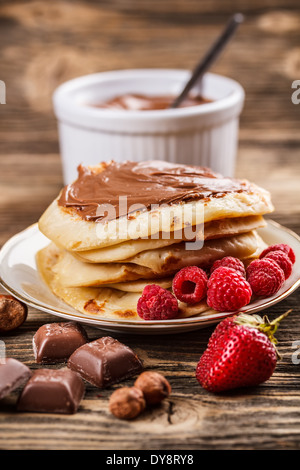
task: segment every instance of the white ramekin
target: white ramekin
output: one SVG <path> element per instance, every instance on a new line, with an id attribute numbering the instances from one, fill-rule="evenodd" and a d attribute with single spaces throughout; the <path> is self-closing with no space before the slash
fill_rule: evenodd
<path id="1" fill-rule="evenodd" d="M 88 105 L 112 98 L 127 93 L 136 93 L 148 95 L 177 95 L 190 76 L 190 72 L 185 70 L 161 69 L 137 69 L 106 72 L 84 76 L 64 83 L 55 92 L 53 97 L 54 109 L 59 125 L 60 148 L 62 157 L 64 179 L 66 184 L 76 179 L 77 167 L 81 163 L 91 165 L 107 160 L 121 161 L 126 160 L 141 161 L 157 159 L 172 162 L 206 166 L 226 176 L 233 176 L 234 172 L 237 146 L 239 116 L 244 104 L 244 91 L 240 84 L 229 78 L 214 74 L 206 74 L 202 82 L 200 93 L 206 98 L 212 99 L 212 103 L 186 108 L 151 111 L 135 111 L 100 109 Z"/>

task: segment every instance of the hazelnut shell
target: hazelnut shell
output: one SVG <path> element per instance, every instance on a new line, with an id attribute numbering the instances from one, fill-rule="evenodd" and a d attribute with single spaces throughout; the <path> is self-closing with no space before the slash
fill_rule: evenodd
<path id="1" fill-rule="evenodd" d="M 140 375 L 135 382 L 134 386 L 140 389 L 143 393 L 147 404 L 152 405 L 159 403 L 170 395 L 171 391 L 171 387 L 167 379 L 162 375 L 156 372 L 147 371 L 140 374 Z"/>
<path id="2" fill-rule="evenodd" d="M 112 414 L 118 418 L 123 419 L 132 419 L 138 416 L 146 407 L 146 403 L 143 394 L 139 388 L 133 387 L 124 387 L 118 389 L 114 391 L 110 398 L 109 404 L 109 408 Z"/>
<path id="3" fill-rule="evenodd" d="M 4 333 L 15 330 L 22 325 L 25 321 L 27 317 L 28 311 L 27 305 L 21 302 L 13 297 L 9 295 L 0 295 L 0 333 Z"/>

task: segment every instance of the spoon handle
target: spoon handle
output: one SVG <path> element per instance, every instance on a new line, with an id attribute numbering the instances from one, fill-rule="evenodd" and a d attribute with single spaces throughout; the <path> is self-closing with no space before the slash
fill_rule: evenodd
<path id="1" fill-rule="evenodd" d="M 191 77 L 178 97 L 174 101 L 170 106 L 170 108 L 174 108 L 178 107 L 185 98 L 196 83 L 204 74 L 208 70 L 212 64 L 217 58 L 226 45 L 233 35 L 238 27 L 244 20 L 244 16 L 240 13 L 236 13 L 229 21 L 227 25 L 222 33 L 210 49 L 196 67 L 193 72 Z"/>

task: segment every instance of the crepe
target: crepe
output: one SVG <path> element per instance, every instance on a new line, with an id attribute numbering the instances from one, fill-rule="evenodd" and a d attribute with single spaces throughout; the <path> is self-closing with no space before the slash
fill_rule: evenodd
<path id="1" fill-rule="evenodd" d="M 149 268 L 128 263 L 126 264 L 117 263 L 97 264 L 84 263 L 75 258 L 72 254 L 64 250 L 59 253 L 58 261 L 53 269 L 56 274 L 58 281 L 64 286 L 97 286 L 110 283 L 129 281 L 140 279 L 149 279 L 153 278 L 153 271 Z"/>
<path id="2" fill-rule="evenodd" d="M 262 239 L 258 236 L 256 231 L 252 231 L 248 233 L 226 238 L 210 240 L 204 243 L 203 249 L 191 249 L 187 250 L 185 241 L 169 248 L 163 248 L 156 250 L 150 250 L 139 254 L 127 260 L 130 263 L 136 264 L 140 266 L 149 268 L 153 273 L 167 273 L 177 271 L 186 266 L 196 265 L 202 267 L 206 267 L 212 264 L 215 260 L 223 258 L 225 256 L 231 256 L 236 257 L 242 260 L 252 257 L 261 252 L 267 247 Z"/>
<path id="3" fill-rule="evenodd" d="M 141 319 L 137 314 L 137 302 L 140 296 L 140 292 L 124 292 L 113 288 L 105 287 L 101 288 L 89 287 L 63 287 L 57 280 L 54 269 L 59 257 L 59 250 L 54 244 L 50 244 L 45 248 L 39 251 L 36 258 L 38 269 L 45 282 L 54 294 L 81 313 L 91 316 L 106 319 L 114 319 L 136 321 L 141 321 Z M 207 306 L 206 301 L 190 306 L 179 301 L 179 313 L 178 318 L 184 318 L 203 313 L 211 314 L 216 312 Z"/>
<path id="4" fill-rule="evenodd" d="M 178 243 L 182 238 L 182 232 L 172 232 L 168 238 L 164 238 L 165 234 L 159 233 L 158 238 L 131 240 L 111 246 L 94 250 L 74 252 L 73 253 L 79 260 L 91 263 L 103 263 L 123 261 L 144 251 L 152 250 L 172 245 Z M 218 220 L 207 223 L 198 228 L 193 227 L 192 229 L 196 236 L 197 240 L 205 239 L 220 238 L 247 232 L 266 225 L 262 216 L 250 216 L 244 217 Z"/>
<path id="5" fill-rule="evenodd" d="M 95 167 L 79 167 L 79 180 L 66 187 L 47 209 L 39 221 L 39 227 L 42 233 L 59 246 L 67 250 L 84 251 L 111 246 L 125 241 L 150 237 L 161 232 L 169 233 L 216 220 L 241 217 L 256 216 L 272 212 L 273 208 L 269 193 L 265 190 L 246 180 L 230 180 L 203 168 L 169 164 L 165 162 L 146 162 L 142 163 L 126 162 L 121 163 L 109 162 Z M 138 208 L 111 219 L 103 217 L 100 222 L 95 222 L 96 216 L 87 219 L 83 218 L 83 212 L 103 206 L 102 210 L 103 214 L 107 205 L 106 201 L 111 201 L 110 207 L 120 209 L 121 203 L 116 199 L 130 192 L 135 193 L 128 196 L 131 202 L 140 202 L 129 206 Z M 157 204 L 139 210 L 145 199 Z M 77 197 L 77 193 L 84 189 L 88 196 Z M 138 192 L 134 187 L 135 179 L 139 181 Z M 174 197 L 168 193 L 174 189 Z M 67 203 L 62 202 L 71 195 Z M 91 194 L 94 187 L 96 194 Z"/>
<path id="6" fill-rule="evenodd" d="M 70 253 L 64 250 L 57 250 L 58 258 L 53 270 L 56 276 L 57 283 L 65 287 L 73 287 L 98 286 L 141 279 L 155 279 L 164 278 L 173 274 L 183 267 L 193 265 L 204 267 L 208 266 L 216 260 L 226 256 L 233 256 L 243 260 L 249 258 L 258 252 L 260 253 L 266 246 L 256 232 L 254 231 L 248 233 L 222 239 L 215 239 L 207 241 L 200 250 L 185 250 L 185 242 L 165 248 L 143 252 L 136 256 L 128 260 L 128 263 L 110 263 L 94 264 L 81 262 Z"/>
<path id="7" fill-rule="evenodd" d="M 124 292 L 137 292 L 141 295 L 142 292 L 145 287 L 150 284 L 155 284 L 165 289 L 171 289 L 172 285 L 173 278 L 169 277 L 170 278 L 140 280 L 123 282 L 107 284 L 102 285 L 102 287 L 108 287 L 123 291 Z"/>

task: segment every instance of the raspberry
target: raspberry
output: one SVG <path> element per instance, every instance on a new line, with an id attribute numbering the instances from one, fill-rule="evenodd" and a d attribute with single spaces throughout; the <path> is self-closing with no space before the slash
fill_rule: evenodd
<path id="1" fill-rule="evenodd" d="M 199 302 L 206 296 L 207 288 L 207 283 L 208 279 L 205 271 L 200 268 L 196 266 L 190 266 L 182 269 L 176 274 L 173 280 L 172 287 L 175 296 L 179 300 L 188 304 L 194 304 Z"/>
<path id="2" fill-rule="evenodd" d="M 239 272 L 246 278 L 246 273 L 244 265 L 238 258 L 230 257 L 232 256 L 228 256 L 214 262 L 211 268 L 210 273 L 211 274 L 218 268 L 222 266 L 223 267 L 228 267 L 233 269 Z"/>
<path id="3" fill-rule="evenodd" d="M 293 250 L 289 245 L 285 244 L 275 244 L 277 245 L 272 245 L 267 248 L 261 253 L 260 258 L 261 259 L 265 257 L 269 252 L 276 251 L 280 250 L 286 253 L 290 259 L 292 263 L 293 264 L 294 264 L 296 259 L 295 254 Z"/>
<path id="4" fill-rule="evenodd" d="M 231 268 L 221 266 L 215 270 L 208 281 L 207 302 L 210 307 L 218 311 L 236 311 L 249 303 L 251 299 L 252 291 L 249 284 L 240 273 Z"/>
<path id="5" fill-rule="evenodd" d="M 157 285 L 153 284 L 151 285 L 147 285 L 144 289 L 141 296 L 138 301 L 137 306 L 137 312 L 139 316 L 145 320 L 164 320 L 171 319 L 176 317 L 178 313 L 178 303 L 176 299 L 172 293 L 165 289 Z"/>
<path id="6" fill-rule="evenodd" d="M 254 294 L 258 296 L 268 297 L 276 293 L 282 286 L 285 280 L 284 273 L 283 271 L 275 261 L 271 259 L 264 258 L 262 259 L 258 259 L 251 262 L 247 269 L 247 279 L 251 287 Z"/>
<path id="7" fill-rule="evenodd" d="M 266 256 L 262 259 L 271 259 L 276 262 L 283 271 L 284 273 L 285 279 L 289 278 L 291 274 L 293 265 L 290 259 L 286 253 L 282 251 L 278 250 L 276 251 L 272 251 L 265 255 Z"/>

